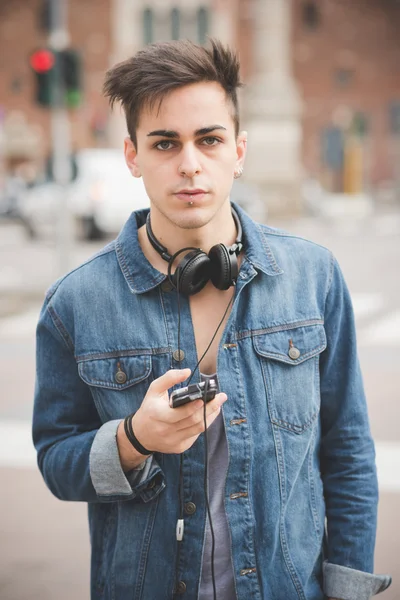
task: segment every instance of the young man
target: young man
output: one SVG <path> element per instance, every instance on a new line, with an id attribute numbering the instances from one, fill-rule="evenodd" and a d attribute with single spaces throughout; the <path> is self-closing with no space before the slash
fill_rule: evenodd
<path id="1" fill-rule="evenodd" d="M 218 600 L 321 600 L 325 597 L 364 600 L 389 586 L 390 577 L 372 575 L 378 494 L 373 447 L 359 368 L 350 298 L 337 263 L 328 249 L 257 223 L 229 201 L 231 185 L 244 166 L 246 133 L 239 134 L 238 102 L 239 68 L 236 56 L 215 41 L 209 51 L 185 41 L 151 45 L 108 72 L 104 90 L 112 102 L 121 101 L 126 114 L 129 136 L 125 141 L 125 159 L 133 176 L 142 177 L 152 205 L 146 225 L 147 210 L 133 213 L 117 239 L 83 265 L 54 284 L 46 296 L 37 331 L 37 379 L 33 431 L 40 469 L 50 490 L 60 499 L 88 502 L 92 549 L 91 598 L 166 600 L 182 596 L 192 600 L 213 598 L 215 584 Z M 200 399 L 173 409 L 168 401 L 172 390 L 182 387 L 202 356 L 191 383 L 217 381 L 220 391 L 208 404 Z M 208 477 L 212 532 L 207 514 L 205 472 Z"/>

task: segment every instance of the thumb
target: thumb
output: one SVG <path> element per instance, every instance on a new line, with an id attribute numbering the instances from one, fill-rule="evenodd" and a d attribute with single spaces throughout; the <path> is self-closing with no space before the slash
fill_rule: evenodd
<path id="1" fill-rule="evenodd" d="M 183 369 L 173 369 L 168 371 L 163 375 L 152 382 L 151 386 L 154 393 L 162 394 L 175 385 L 184 382 L 190 375 L 192 371 L 188 368 Z"/>

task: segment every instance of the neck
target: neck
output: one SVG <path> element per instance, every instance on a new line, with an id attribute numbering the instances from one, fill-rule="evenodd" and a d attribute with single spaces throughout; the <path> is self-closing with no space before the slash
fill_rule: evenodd
<path id="1" fill-rule="evenodd" d="M 177 224 L 168 219 L 152 206 L 150 214 L 152 231 L 158 242 L 166 248 L 170 256 L 185 247 L 199 248 L 208 253 L 212 246 L 222 243 L 229 247 L 235 242 L 237 235 L 237 230 L 229 202 L 226 202 L 209 220 L 202 218 L 203 223 L 200 227 L 191 227 L 188 221 Z M 147 235 L 145 224 L 139 230 L 139 242 L 146 257 L 153 266 L 163 273 L 167 273 L 168 264 L 153 247 Z M 192 213 L 193 224 L 196 218 L 201 222 L 201 216 Z M 185 253 L 181 253 L 175 261 L 174 266 L 182 259 Z"/>

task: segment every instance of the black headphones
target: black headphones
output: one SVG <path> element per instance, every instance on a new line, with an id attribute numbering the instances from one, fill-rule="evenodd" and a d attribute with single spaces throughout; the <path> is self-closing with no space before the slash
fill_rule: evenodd
<path id="1" fill-rule="evenodd" d="M 209 279 L 217 289 L 225 290 L 236 284 L 238 273 L 238 265 L 237 258 L 243 248 L 242 239 L 242 228 L 237 214 L 232 207 L 232 213 L 237 229 L 237 236 L 234 244 L 229 247 L 221 243 L 213 246 L 208 254 L 199 248 L 189 247 L 181 249 L 172 256 L 168 253 L 167 248 L 161 245 L 152 232 L 150 221 L 150 213 L 148 213 L 146 221 L 146 229 L 149 240 L 154 248 L 169 265 L 168 270 L 168 276 L 170 281 L 175 288 L 179 288 L 179 292 L 189 296 L 197 293 L 203 289 Z M 176 257 L 185 250 L 191 250 L 180 262 L 172 275 L 171 273 L 172 265 Z"/>

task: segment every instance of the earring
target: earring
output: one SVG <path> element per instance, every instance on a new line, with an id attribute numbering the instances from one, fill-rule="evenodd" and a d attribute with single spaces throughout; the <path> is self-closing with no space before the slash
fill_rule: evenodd
<path id="1" fill-rule="evenodd" d="M 236 179 L 240 178 L 243 173 L 243 168 L 244 167 L 240 166 L 234 171 L 234 178 Z"/>

